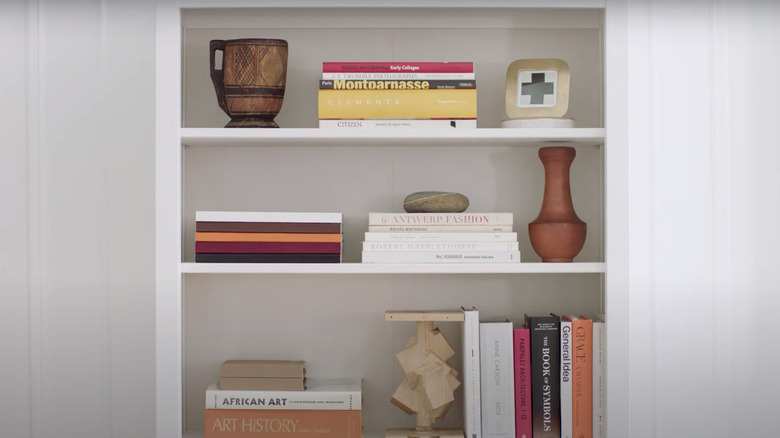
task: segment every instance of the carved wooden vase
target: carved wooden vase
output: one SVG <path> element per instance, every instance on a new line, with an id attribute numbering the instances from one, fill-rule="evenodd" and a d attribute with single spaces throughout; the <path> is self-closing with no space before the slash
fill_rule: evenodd
<path id="1" fill-rule="evenodd" d="M 535 252 L 541 257 L 543 262 L 571 262 L 584 246 L 587 230 L 587 225 L 577 215 L 574 210 L 571 196 L 569 171 L 576 154 L 574 147 L 544 147 L 539 149 L 538 155 L 544 167 L 545 175 L 544 195 L 541 210 L 537 218 L 528 225 L 530 241 Z"/>
<path id="2" fill-rule="evenodd" d="M 285 91 L 288 53 L 288 45 L 285 40 L 273 39 L 237 39 L 235 40 L 211 40 L 210 45 L 210 72 L 215 89 L 219 106 L 232 119 L 225 127 L 246 127 L 279 128 L 274 119 L 281 109 Z M 215 54 L 220 49 L 223 53 L 222 69 L 216 69 Z"/>

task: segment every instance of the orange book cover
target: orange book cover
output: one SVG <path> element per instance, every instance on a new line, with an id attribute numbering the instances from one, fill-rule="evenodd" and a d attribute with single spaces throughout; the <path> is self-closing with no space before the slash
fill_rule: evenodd
<path id="1" fill-rule="evenodd" d="M 593 402 L 592 369 L 593 364 L 592 321 L 586 317 L 569 315 L 563 318 L 571 321 L 572 325 L 572 426 L 572 436 L 578 438 L 593 438 L 593 421 L 592 414 Z"/>
<path id="2" fill-rule="evenodd" d="M 262 438 L 279 437 L 302 438 L 359 438 L 361 434 L 361 411 L 351 410 L 257 410 L 227 409 L 205 409 L 204 438 Z"/>
<path id="3" fill-rule="evenodd" d="M 339 233 L 280 233 L 244 232 L 196 232 L 195 237 L 195 241 L 206 242 L 331 242 L 340 243 L 343 236 Z"/>

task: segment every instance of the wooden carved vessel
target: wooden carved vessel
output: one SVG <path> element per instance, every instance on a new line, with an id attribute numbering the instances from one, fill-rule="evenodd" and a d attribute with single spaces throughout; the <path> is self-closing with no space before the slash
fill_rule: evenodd
<path id="1" fill-rule="evenodd" d="M 225 127 L 278 127 L 274 120 L 281 109 L 285 91 L 288 53 L 288 45 L 285 40 L 275 39 L 237 39 L 235 40 L 211 40 L 210 45 L 210 70 L 219 106 L 232 119 Z M 215 69 L 215 54 L 217 50 L 223 51 L 222 70 Z"/>

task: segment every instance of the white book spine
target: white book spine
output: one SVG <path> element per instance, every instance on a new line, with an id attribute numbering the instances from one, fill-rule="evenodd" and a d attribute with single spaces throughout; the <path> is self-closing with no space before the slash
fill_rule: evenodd
<path id="1" fill-rule="evenodd" d="M 606 364 L 605 359 L 605 322 L 593 320 L 593 327 L 593 410 L 593 438 L 606 438 L 605 384 L 605 368 Z"/>
<path id="2" fill-rule="evenodd" d="M 561 438 L 572 438 L 573 430 L 573 397 L 572 392 L 573 388 L 572 381 L 572 339 L 572 325 L 571 321 L 561 320 L 560 325 L 560 350 L 561 362 L 560 383 L 561 423 Z"/>
<path id="3" fill-rule="evenodd" d="M 201 222 L 285 222 L 318 223 L 342 223 L 342 213 L 306 212 L 257 212 L 235 211 L 196 211 L 196 221 Z"/>
<path id="4" fill-rule="evenodd" d="M 319 119 L 319 128 L 328 129 L 334 128 L 339 129 L 389 128 L 393 129 L 402 128 L 457 128 L 476 129 L 477 126 L 476 119 Z"/>
<path id="5" fill-rule="evenodd" d="M 447 233 L 443 232 L 437 233 L 404 233 L 382 232 L 366 232 L 364 241 L 369 242 L 416 241 L 436 242 L 439 241 L 502 241 L 515 242 L 519 239 L 516 232 L 500 233 Z"/>
<path id="6" fill-rule="evenodd" d="M 410 233 L 504 233 L 513 231 L 513 225 L 368 225 L 368 232 L 387 232 Z"/>
<path id="7" fill-rule="evenodd" d="M 480 370 L 479 315 L 477 308 L 464 309 L 464 318 L 462 334 L 463 346 L 464 424 L 466 438 L 481 438 L 481 404 L 480 381 L 481 377 Z"/>
<path id="8" fill-rule="evenodd" d="M 416 242 L 363 242 L 363 251 L 506 251 L 519 250 L 519 246 L 518 242 L 504 242 L 500 241 L 494 242 L 481 242 L 477 241 L 465 242 L 425 242 L 420 241 Z"/>
<path id="9" fill-rule="evenodd" d="M 218 388 L 218 384 L 214 383 L 206 389 L 206 409 L 238 409 L 261 410 L 362 410 L 362 392 L 360 388 L 324 390 L 313 390 L 309 388 L 303 391 L 270 391 L 248 390 L 222 390 Z"/>
<path id="10" fill-rule="evenodd" d="M 356 73 L 340 72 L 325 72 L 321 74 L 323 80 L 347 79 L 390 80 L 404 80 L 425 79 L 429 80 L 436 79 L 446 80 L 450 79 L 457 80 L 462 80 L 475 79 L 475 73 L 448 73 L 444 72 L 414 73 L 394 73 L 388 72 L 364 73 L 354 72 Z"/>
<path id="11" fill-rule="evenodd" d="M 480 322 L 481 389 L 482 433 L 482 438 L 515 438 L 514 399 L 514 378 L 513 329 L 512 322 Z"/>
<path id="12" fill-rule="evenodd" d="M 369 225 L 445 225 L 460 226 L 469 225 L 473 226 L 498 225 L 513 225 L 513 213 L 504 212 L 496 213 L 485 213 L 479 212 L 469 213 L 463 212 L 461 213 L 369 213 Z"/>
<path id="13" fill-rule="evenodd" d="M 387 263 L 392 264 L 415 263 L 520 263 L 520 251 L 362 251 L 362 263 Z"/>

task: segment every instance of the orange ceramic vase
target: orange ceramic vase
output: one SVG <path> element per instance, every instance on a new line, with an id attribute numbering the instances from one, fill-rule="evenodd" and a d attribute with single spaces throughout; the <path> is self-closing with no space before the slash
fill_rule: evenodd
<path id="1" fill-rule="evenodd" d="M 569 171 L 576 154 L 574 147 L 544 147 L 539 149 L 538 155 L 542 162 L 545 170 L 545 183 L 543 200 L 541 210 L 537 218 L 528 225 L 530 242 L 536 253 L 541 257 L 543 262 L 571 262 L 584 246 L 587 230 L 587 225 L 575 213 L 571 197 Z"/>

